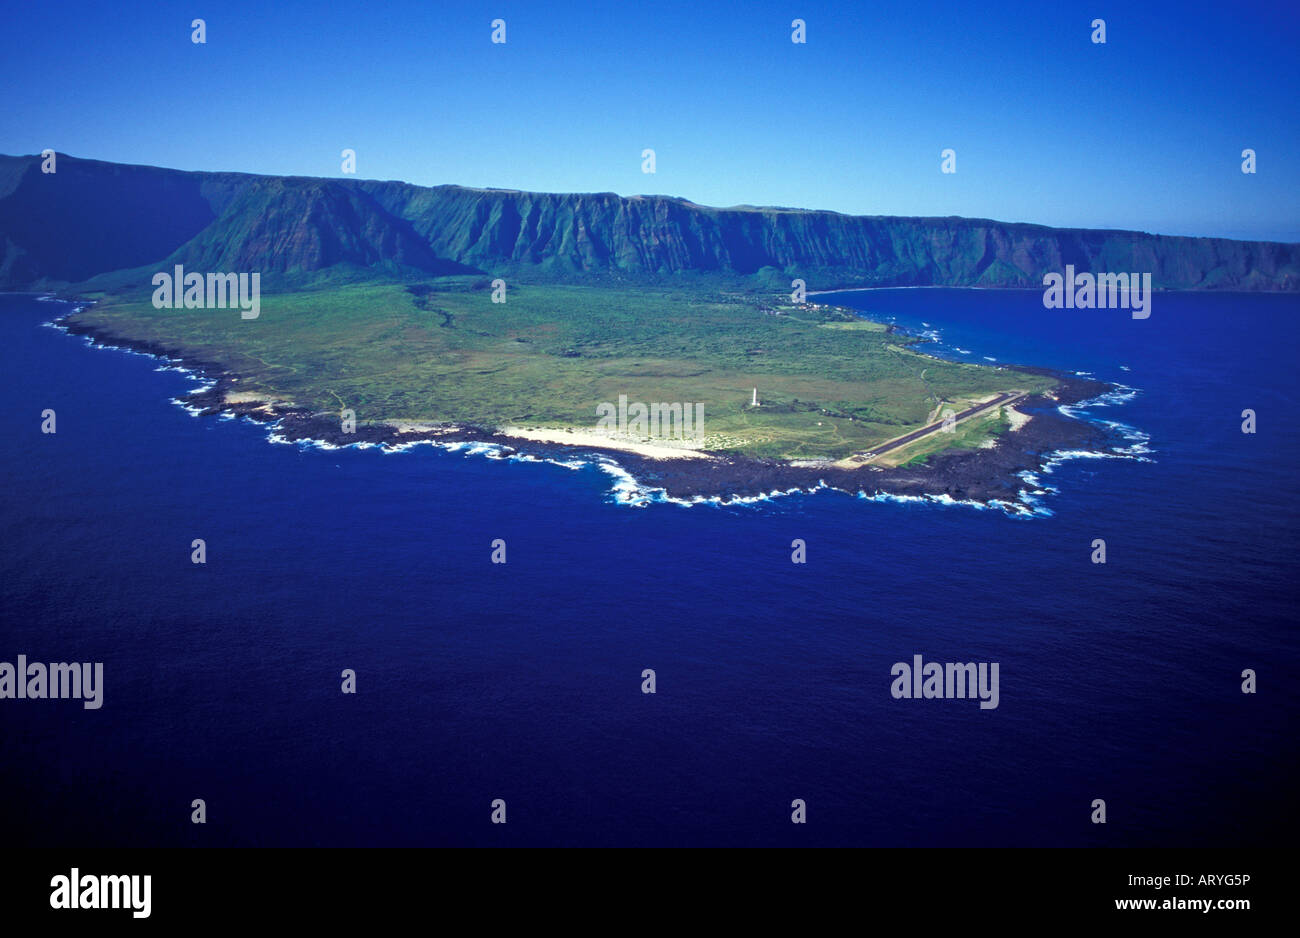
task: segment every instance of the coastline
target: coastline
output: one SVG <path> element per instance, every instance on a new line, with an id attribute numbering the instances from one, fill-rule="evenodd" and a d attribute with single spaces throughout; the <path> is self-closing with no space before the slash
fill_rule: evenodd
<path id="1" fill-rule="evenodd" d="M 610 450 L 631 454 L 652 460 L 716 459 L 715 454 L 685 446 L 677 446 L 640 441 L 594 431 L 574 428 L 527 428 L 510 426 L 502 428 L 497 433 L 502 436 L 532 442 Z"/>
<path id="2" fill-rule="evenodd" d="M 127 339 L 100 328 L 76 322 L 73 317 L 92 301 L 72 299 L 81 306 L 54 319 L 55 326 L 98 347 L 124 349 L 153 356 L 201 377 L 205 384 L 180 401 L 193 415 L 243 417 L 267 426 L 277 441 L 344 447 L 365 444 L 398 450 L 420 442 L 438 445 L 488 444 L 503 456 L 570 461 L 582 454 L 594 454 L 623 481 L 620 488 L 660 494 L 662 499 L 684 504 L 753 501 L 780 494 L 831 489 L 869 499 L 911 499 L 1005 507 L 1018 514 L 1032 513 L 1029 506 L 1042 491 L 1030 478 L 1067 452 L 1097 450 L 1113 435 L 1101 426 L 1063 411 L 1119 389 L 1116 385 L 1031 366 L 1015 368 L 1049 377 L 1057 384 L 1050 391 L 1018 400 L 1019 425 L 982 447 L 944 451 L 915 466 L 843 468 L 830 463 L 787 462 L 611 438 L 587 429 L 494 427 L 471 424 L 438 425 L 407 423 L 358 424 L 352 432 L 344 434 L 337 412 L 318 412 L 239 387 L 240 377 L 216 362 L 200 360 L 152 342 Z"/>
<path id="3" fill-rule="evenodd" d="M 1030 285 L 1024 286 L 958 286 L 939 284 L 919 284 L 913 285 L 838 287 L 823 290 L 805 291 L 805 296 L 831 295 L 840 293 L 894 290 L 934 290 L 950 289 L 992 291 L 1036 291 L 1041 292 L 1041 288 Z"/>

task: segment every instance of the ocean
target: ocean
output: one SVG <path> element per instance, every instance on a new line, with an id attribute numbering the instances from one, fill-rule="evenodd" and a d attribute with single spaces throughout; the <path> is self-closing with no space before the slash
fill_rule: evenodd
<path id="1" fill-rule="evenodd" d="M 492 458 L 482 448 L 332 449 L 268 442 L 268 429 L 243 420 L 194 417 L 175 402 L 199 382 L 146 355 L 99 349 L 46 325 L 69 307 L 20 295 L 0 295 L 0 660 L 104 662 L 103 707 L 90 711 L 74 700 L 0 700 L 0 827 L 11 845 L 502 845 L 1223 846 L 1285 843 L 1293 835 L 1300 648 L 1295 627 L 1297 518 L 1300 298 L 1280 295 L 1156 294 L 1147 321 L 1120 310 L 1044 310 L 1040 292 L 908 289 L 822 296 L 933 339 L 928 351 L 960 360 L 1047 366 L 1123 385 L 1084 412 L 1113 431 L 1105 452 L 1069 454 L 1026 482 L 1028 512 L 813 492 L 732 505 L 681 506 L 632 492 L 593 458 L 558 464 Z M 999 706 L 968 699 L 894 699 L 892 665 L 924 661 L 999 663 Z M 206 541 L 206 565 L 190 562 L 193 539 Z M 1241 693 L 1244 669 L 1256 671 L 1258 693 Z M 355 671 L 357 693 L 341 694 L 343 669 Z M 57 433 L 41 433 L 43 410 L 56 411 Z M 794 799 L 805 802 L 807 824 L 790 823 Z M 506 541 L 507 563 L 492 564 L 493 540 Z M 791 563 L 793 540 L 806 542 L 807 563 Z M 1244 409 L 1256 411 L 1257 433 L 1241 432 Z M 195 798 L 205 801 L 206 824 L 190 823 Z M 1106 540 L 1107 563 L 1091 562 L 1096 538 Z M 507 824 L 492 824 L 494 800 L 505 801 Z M 655 671 L 656 694 L 642 694 L 644 670 Z M 1106 802 L 1106 824 L 1092 824 L 1096 799 Z"/>

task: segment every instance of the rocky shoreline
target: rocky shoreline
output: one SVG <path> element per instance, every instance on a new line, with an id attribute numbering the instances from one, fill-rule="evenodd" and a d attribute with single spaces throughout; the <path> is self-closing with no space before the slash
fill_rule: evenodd
<path id="1" fill-rule="evenodd" d="M 344 432 L 337 412 L 314 412 L 295 405 L 262 400 L 232 401 L 227 398 L 240 392 L 239 377 L 217 363 L 194 358 L 154 343 L 126 339 L 99 328 L 74 321 L 71 314 L 55 321 L 62 329 L 101 345 L 132 350 L 168 360 L 207 379 L 209 386 L 185 397 L 185 403 L 202 416 L 228 414 L 275 426 L 276 436 L 288 441 L 317 441 L 343 447 L 359 443 L 394 446 L 428 441 L 442 444 L 483 442 L 497 446 L 504 455 L 525 454 L 541 458 L 572 459 L 575 454 L 597 452 L 620 465 L 643 487 L 661 489 L 671 498 L 686 500 L 748 498 L 778 492 L 828 487 L 854 494 L 945 498 L 958 501 L 1019 503 L 1026 485 L 1020 473 L 1039 470 L 1053 453 L 1063 450 L 1098 448 L 1108 438 L 1104 429 L 1090 422 L 1065 416 L 1057 408 L 1087 400 L 1114 389 L 1114 385 L 1023 365 L 1014 368 L 1051 377 L 1057 384 L 1051 391 L 1022 400 L 1015 407 L 1034 418 L 1018 430 L 1001 434 L 992 447 L 949 451 L 931 457 L 925 464 L 911 467 L 846 469 L 833 466 L 795 466 L 782 462 L 715 453 L 713 459 L 655 459 L 615 449 L 518 440 L 488 426 L 460 425 L 415 430 L 388 425 L 358 423 L 353 432 Z"/>
<path id="2" fill-rule="evenodd" d="M 809 489 L 825 486 L 855 494 L 947 498 L 957 501 L 1017 503 L 1026 484 L 1019 474 L 1040 469 L 1052 454 L 1061 451 L 1101 447 L 1107 437 L 1105 430 L 1094 424 L 1062 415 L 1057 407 L 1088 400 L 1114 388 L 1102 382 L 1052 375 L 1060 381 L 1050 397 L 1041 394 L 1021 401 L 1015 408 L 1033 418 L 1019 430 L 1001 434 L 992 447 L 954 450 L 934 455 L 923 465 L 904 467 L 866 467 L 854 469 L 791 466 L 782 462 L 725 457 L 715 461 L 666 464 L 662 461 L 619 460 L 643 484 L 661 487 L 671 496 L 681 498 L 716 495 L 752 496 L 794 488 Z"/>

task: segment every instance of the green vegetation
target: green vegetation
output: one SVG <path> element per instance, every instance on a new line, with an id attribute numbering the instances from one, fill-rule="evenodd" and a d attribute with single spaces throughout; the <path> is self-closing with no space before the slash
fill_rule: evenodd
<path id="1" fill-rule="evenodd" d="M 85 282 L 106 275 L 143 286 L 153 272 L 178 263 L 193 271 L 259 271 L 264 285 L 297 287 L 315 273 L 393 277 L 475 275 L 521 282 L 663 284 L 685 277 L 727 277 L 749 288 L 788 295 L 796 278 L 813 288 L 924 285 L 1042 288 L 1044 276 L 1070 260 L 1078 271 L 1150 271 L 1156 289 L 1300 290 L 1300 245 L 1044 227 L 979 219 L 854 216 L 792 208 L 708 207 L 670 196 L 621 196 L 611 193 L 549 194 L 445 185 L 428 188 L 392 181 L 190 172 L 100 162 L 59 154 L 56 187 L 41 170 L 40 156 L 0 157 L 0 289 L 38 289 Z"/>
<path id="2" fill-rule="evenodd" d="M 482 278 L 453 277 L 406 283 L 392 281 L 334 285 L 327 289 L 262 295 L 260 318 L 242 321 L 238 310 L 156 310 L 146 298 L 108 297 L 76 318 L 129 340 L 153 342 L 198 359 L 218 363 L 241 376 L 237 389 L 289 401 L 322 412 L 353 408 L 359 422 L 594 428 L 597 403 L 618 401 L 704 403 L 704 448 L 781 458 L 840 458 L 923 425 L 941 400 L 962 400 L 1007 390 L 1037 391 L 1051 386 L 1050 379 L 1010 370 L 941 361 L 912 352 L 909 339 L 830 307 L 781 305 L 777 300 L 700 289 L 511 285 L 504 305 L 491 303 L 491 290 Z M 748 406 L 756 386 L 761 407 Z"/>
<path id="3" fill-rule="evenodd" d="M 1011 422 L 1004 416 L 1004 408 L 999 407 L 956 424 L 952 433 L 936 433 L 913 442 L 888 455 L 893 458 L 886 460 L 877 460 L 876 465 L 900 465 L 913 466 L 926 463 L 933 455 L 946 450 L 976 448 L 988 444 L 992 439 L 1008 430 Z"/>

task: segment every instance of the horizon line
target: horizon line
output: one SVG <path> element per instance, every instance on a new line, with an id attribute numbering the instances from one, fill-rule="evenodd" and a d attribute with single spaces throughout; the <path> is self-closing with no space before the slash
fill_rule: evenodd
<path id="1" fill-rule="evenodd" d="M 683 196 L 643 193 L 625 195 L 611 191 L 562 192 L 499 187 L 470 186 L 458 183 L 445 183 L 429 186 L 398 179 L 384 179 L 349 175 L 325 176 L 254 172 L 242 170 L 198 170 L 144 163 L 129 163 L 78 156 L 54 149 L 55 156 L 81 162 L 194 174 L 243 176 L 267 179 L 294 179 L 349 183 L 385 183 L 409 186 L 419 189 L 452 188 L 475 192 L 552 196 L 611 196 L 622 200 L 641 199 L 659 199 L 684 203 L 699 209 L 717 212 L 734 211 L 817 214 L 825 214 L 854 219 L 903 219 L 925 221 L 957 220 L 967 222 L 986 222 L 999 225 L 1037 228 L 1052 231 L 1074 231 L 1144 235 L 1149 237 L 1228 241 L 1255 244 L 1300 245 L 1300 241 L 1287 241 L 1253 238 L 1237 238 L 1215 235 L 1176 235 L 1136 229 L 1114 228 L 1063 227 L 1034 222 L 1002 220 L 984 217 L 956 215 L 876 215 L 852 214 L 836 210 L 785 206 L 761 206 L 744 203 L 730 206 L 716 206 L 696 202 Z M 42 154 L 0 154 L 0 159 L 41 161 Z"/>

